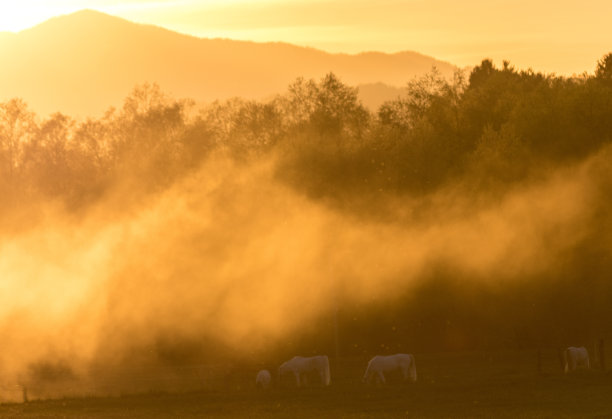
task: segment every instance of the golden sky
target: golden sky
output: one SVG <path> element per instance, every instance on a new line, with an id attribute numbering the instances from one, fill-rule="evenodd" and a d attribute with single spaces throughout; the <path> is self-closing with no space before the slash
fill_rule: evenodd
<path id="1" fill-rule="evenodd" d="M 561 74 L 592 72 L 598 59 L 612 50 L 612 26 L 608 23 L 612 12 L 612 0 L 577 1 L 573 0 L 540 1 L 526 0 L 211 0 L 129 0 L 21 0 L 0 2 L 0 31 L 18 31 L 39 23 L 53 16 L 87 8 L 98 10 L 137 22 L 154 24 L 185 33 L 203 37 L 217 37 L 258 41 L 282 41 L 329 51 L 353 53 L 374 50 L 389 52 L 412 50 L 463 66 L 478 64 L 484 58 L 491 58 L 498 63 L 507 58 L 517 67 Z"/>

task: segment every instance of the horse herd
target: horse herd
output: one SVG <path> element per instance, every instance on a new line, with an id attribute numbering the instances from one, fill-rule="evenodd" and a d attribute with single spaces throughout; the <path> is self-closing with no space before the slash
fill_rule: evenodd
<path id="1" fill-rule="evenodd" d="M 323 356 L 304 357 L 296 356 L 280 365 L 277 372 L 277 379 L 279 383 L 286 376 L 290 376 L 297 387 L 308 385 L 308 381 L 314 377 L 318 377 L 319 384 L 323 386 L 330 385 L 331 380 L 328 356 Z M 416 382 L 417 376 L 415 360 L 413 354 L 397 354 L 386 356 L 376 355 L 368 363 L 362 381 L 368 384 L 384 385 L 387 381 L 384 374 L 400 371 L 402 381 Z M 563 351 L 564 373 L 572 372 L 578 367 L 590 368 L 589 354 L 585 347 L 568 347 Z M 256 378 L 256 386 L 263 389 L 268 389 L 272 383 L 272 374 L 265 369 L 258 372 Z"/>
<path id="2" fill-rule="evenodd" d="M 280 383 L 282 378 L 287 375 L 291 376 L 295 381 L 297 387 L 308 384 L 309 377 L 318 377 L 320 385 L 329 386 L 331 379 L 330 375 L 329 360 L 327 356 L 323 355 L 321 356 L 306 357 L 296 356 L 280 365 L 278 369 L 277 379 Z M 417 378 L 414 356 L 410 354 L 397 354 L 388 356 L 376 356 L 371 359 L 368 364 L 363 379 L 364 382 L 369 383 L 386 384 L 385 373 L 399 370 L 404 381 L 410 379 L 413 383 Z M 272 376 L 268 370 L 260 370 L 256 377 L 256 385 L 261 388 L 265 389 L 269 388 L 272 382 Z"/>

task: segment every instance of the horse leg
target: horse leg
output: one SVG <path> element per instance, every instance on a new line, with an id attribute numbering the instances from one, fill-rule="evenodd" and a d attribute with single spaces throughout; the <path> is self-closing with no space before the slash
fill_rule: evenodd
<path id="1" fill-rule="evenodd" d="M 294 374 L 296 381 L 296 386 L 298 387 L 302 386 L 301 385 L 300 375 L 299 372 L 295 371 Z"/>
<path id="2" fill-rule="evenodd" d="M 377 370 L 378 379 L 379 377 L 379 382 L 383 385 L 387 384 L 386 383 L 386 382 L 383 372 L 379 370 L 378 372 Z"/>

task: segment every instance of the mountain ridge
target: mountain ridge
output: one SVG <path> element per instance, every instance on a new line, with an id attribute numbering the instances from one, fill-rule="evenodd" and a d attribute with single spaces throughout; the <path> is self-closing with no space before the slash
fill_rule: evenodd
<path id="1" fill-rule="evenodd" d="M 445 75 L 450 75 L 457 67 L 416 52 L 404 51 L 391 54 L 369 50 L 358 54 L 332 53 L 282 42 L 261 43 L 220 38 L 201 38 L 169 30 L 158 26 L 138 23 L 96 11 L 86 9 L 71 14 L 54 17 L 40 24 L 0 39 L 0 61 L 6 64 L 0 68 L 0 101 L 20 96 L 37 112 L 46 114 L 58 111 L 79 116 L 98 116 L 109 107 L 118 105 L 134 86 L 146 82 L 156 82 L 165 91 L 178 97 L 189 97 L 201 103 L 238 96 L 250 99 L 260 99 L 281 93 L 298 77 L 319 78 L 330 72 L 334 73 L 344 82 L 353 86 L 380 83 L 391 86 L 403 85 L 416 75 L 423 74 L 435 66 Z"/>

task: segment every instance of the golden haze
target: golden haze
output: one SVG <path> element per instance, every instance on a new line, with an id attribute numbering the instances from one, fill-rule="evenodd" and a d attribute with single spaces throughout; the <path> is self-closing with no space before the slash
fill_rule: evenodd
<path id="1" fill-rule="evenodd" d="M 553 269 L 561 255 L 583 237 L 593 199 L 598 199 L 597 192 L 589 188 L 593 168 L 607 153 L 576 167 L 560 170 L 541 182 L 515 191 L 498 203 L 480 206 L 449 189 L 436 194 L 430 215 L 417 221 L 403 218 L 410 207 L 398 202 L 396 221 L 353 219 L 306 198 L 275 181 L 270 160 L 242 166 L 221 156 L 211 157 L 199 171 L 161 194 L 146 199 L 125 212 L 123 188 L 79 217 L 69 216 L 61 208 L 40 201 L 45 216 L 33 223 L 27 210 L 20 215 L 18 230 L 2 236 L 0 274 L 3 281 L 0 330 L 5 338 L 0 365 L 4 376 L 19 382 L 29 366 L 43 359 L 56 359 L 71 363 L 71 370 L 86 378 L 94 365 L 103 364 L 110 372 L 117 365 L 145 363 L 147 352 L 137 348 L 155 347 L 161 335 L 198 340 L 207 336 L 243 356 L 264 350 L 270 345 L 283 340 L 324 313 L 330 313 L 339 305 L 389 298 L 419 282 L 424 272 L 441 262 L 502 287 L 503 282 Z M 115 382 L 115 392 L 124 388 Z"/>
<path id="2" fill-rule="evenodd" d="M 285 42 L 322 49 L 331 52 L 357 53 L 365 51 L 417 51 L 463 67 L 477 64 L 485 56 L 500 62 L 506 58 L 521 68 L 532 67 L 536 70 L 568 75 L 591 71 L 593 62 L 607 51 L 611 34 L 607 20 L 612 6 L 605 0 L 590 1 L 587 5 L 568 0 L 533 2 L 524 0 L 495 2 L 474 0 L 459 3 L 448 0 L 426 2 L 410 0 L 365 1 L 329 0 L 306 1 L 302 0 L 277 1 L 271 0 L 203 1 L 139 1 L 117 2 L 113 0 L 28 0 L 13 3 L 5 2 L 0 9 L 0 30 L 16 31 L 25 29 L 54 16 L 71 13 L 84 8 L 90 8 L 138 22 L 161 26 L 184 33 L 209 38 L 225 38 L 266 42 Z"/>

